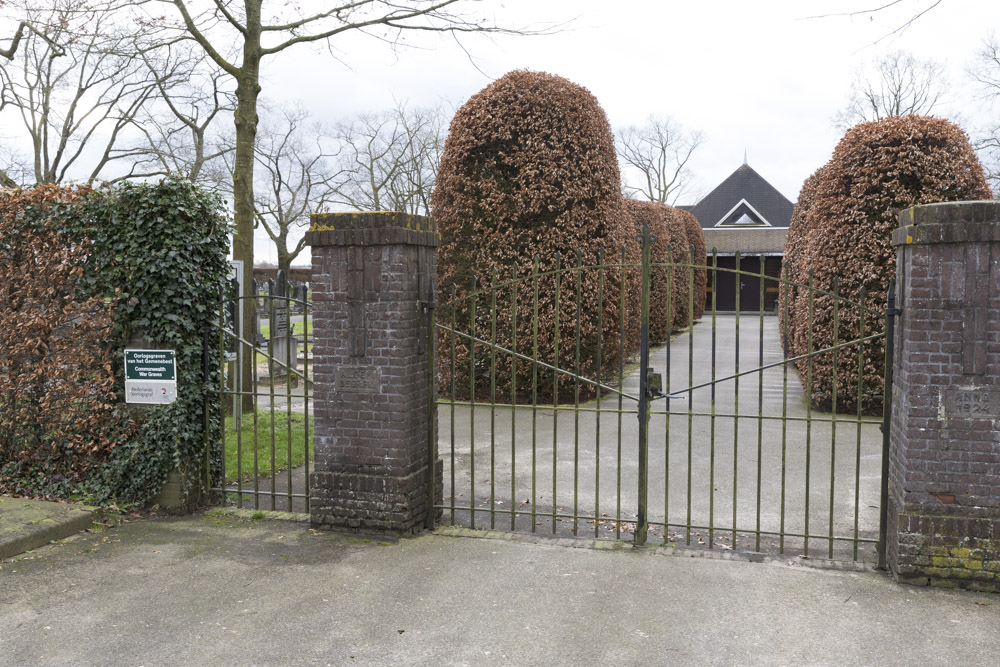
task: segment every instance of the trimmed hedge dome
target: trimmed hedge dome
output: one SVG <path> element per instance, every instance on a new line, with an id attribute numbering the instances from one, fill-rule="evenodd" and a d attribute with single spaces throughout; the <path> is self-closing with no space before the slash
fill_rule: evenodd
<path id="1" fill-rule="evenodd" d="M 802 355 L 806 351 L 800 348 L 791 322 L 795 302 L 801 293 L 800 285 L 807 285 L 809 267 L 802 261 L 810 231 L 807 225 L 807 216 L 812 207 L 816 189 L 823 177 L 823 168 L 820 168 L 806 179 L 802 186 L 789 223 L 784 252 L 782 278 L 786 277 L 791 284 L 780 282 L 777 307 L 779 316 L 779 330 L 787 357 Z M 788 321 L 786 322 L 785 312 L 786 306 L 788 311 Z"/>
<path id="2" fill-rule="evenodd" d="M 443 297 L 439 318 L 455 318 L 459 329 L 469 334 L 472 301 L 467 299 L 448 305 L 454 283 L 459 296 L 468 294 L 474 274 L 481 285 L 530 275 L 535 255 L 543 273 L 553 268 L 559 255 L 562 268 L 578 266 L 578 250 L 584 265 L 597 265 L 603 247 L 606 264 L 620 263 L 624 247 L 627 264 L 637 264 L 640 252 L 620 189 L 620 174 L 610 126 L 596 99 L 584 88 L 558 76 L 532 71 L 512 71 L 470 98 L 452 119 L 431 203 L 443 243 L 438 254 L 438 284 Z M 638 268 L 562 272 L 559 282 L 552 273 L 539 277 L 537 358 L 551 364 L 559 338 L 558 367 L 572 372 L 576 366 L 577 274 L 581 275 L 580 336 L 580 373 L 595 379 L 599 355 L 603 378 L 616 377 L 622 346 L 627 356 L 638 345 Z M 532 355 L 535 337 L 532 328 L 534 281 L 530 278 L 497 291 L 496 345 L 509 349 L 515 341 L 519 352 Z M 468 338 L 455 341 L 457 395 L 468 394 L 470 367 Z M 484 341 L 491 337 L 489 294 L 476 301 L 475 335 Z M 497 359 L 498 391 L 506 391 L 511 369 L 510 355 L 500 354 Z M 532 378 L 532 363 L 524 361 L 515 364 L 518 390 L 527 390 Z M 441 340 L 441 368 L 450 363 L 452 340 Z M 625 288 L 624 341 L 620 335 L 623 279 Z M 478 372 L 477 393 L 485 390 L 488 371 Z M 560 376 L 560 391 L 573 388 L 572 377 Z M 476 345 L 476 360 L 489 354 L 487 346 Z M 512 298 L 516 297 L 516 341 L 512 317 Z M 560 294 L 556 323 L 556 284 Z"/>
<path id="3" fill-rule="evenodd" d="M 640 234 L 644 225 L 648 225 L 650 231 L 655 237 L 651 249 L 650 304 L 650 318 L 649 337 L 651 343 L 661 343 L 668 340 L 672 332 L 686 326 L 688 317 L 689 281 L 689 272 L 673 264 L 687 263 L 685 248 L 688 244 L 686 227 L 679 227 L 670 207 L 661 203 L 626 199 L 626 205 L 633 222 L 635 233 Z M 668 310 L 668 289 L 670 293 Z"/>
<path id="4" fill-rule="evenodd" d="M 693 255 L 693 265 L 704 267 L 694 269 L 694 311 L 690 321 L 697 321 L 703 316 L 706 305 L 707 275 L 707 268 L 705 264 L 707 257 L 707 249 L 704 231 L 694 214 L 682 209 L 672 208 L 672 214 L 675 218 L 678 226 L 683 226 L 687 234 L 687 244 L 685 248 L 682 263 L 691 264 Z"/>
<path id="5" fill-rule="evenodd" d="M 792 252 L 800 279 L 812 269 L 816 289 L 832 291 L 835 277 L 839 277 L 839 291 L 843 298 L 856 301 L 863 286 L 867 289 L 865 333 L 882 331 L 888 286 L 895 275 L 895 253 L 890 240 L 901 209 L 928 203 L 990 199 L 991 193 L 982 168 L 963 130 L 944 119 L 909 115 L 860 124 L 845 133 L 829 163 L 820 170 L 810 206 L 807 201 L 804 223 L 804 238 L 790 235 L 786 253 Z M 812 403 L 820 409 L 830 409 L 835 398 L 837 411 L 852 412 L 857 409 L 858 346 L 849 346 L 838 352 L 836 388 L 833 379 L 833 356 L 829 353 L 815 357 L 812 366 Z M 865 343 L 861 409 L 867 414 L 882 412 L 884 340 Z M 833 298 L 816 293 L 813 297 L 813 351 L 833 346 Z M 796 291 L 789 328 L 795 351 L 807 352 L 808 296 L 801 288 Z M 841 306 L 839 321 L 839 343 L 859 338 L 858 308 Z M 808 364 L 799 361 L 799 373 L 805 385 Z"/>

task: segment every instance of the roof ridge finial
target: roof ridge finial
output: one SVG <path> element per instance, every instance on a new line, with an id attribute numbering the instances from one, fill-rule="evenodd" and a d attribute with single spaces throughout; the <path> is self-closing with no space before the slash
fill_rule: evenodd
<path id="1" fill-rule="evenodd" d="M 748 166 L 747 155 L 747 151 L 745 147 L 744 154 L 744 159 L 743 164 L 744 166 Z"/>

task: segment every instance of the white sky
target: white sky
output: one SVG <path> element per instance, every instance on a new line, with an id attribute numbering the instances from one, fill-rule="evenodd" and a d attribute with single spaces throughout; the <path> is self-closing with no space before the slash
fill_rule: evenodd
<path id="1" fill-rule="evenodd" d="M 745 149 L 749 164 L 793 202 L 804 179 L 828 160 L 841 135 L 832 126 L 832 117 L 846 102 L 854 71 L 879 55 L 901 49 L 946 65 L 952 94 L 939 115 L 962 116 L 969 131 L 983 112 L 1000 113 L 1000 108 L 983 110 L 965 73 L 983 39 L 993 31 L 1000 32 L 1000 4 L 994 0 L 944 0 L 900 35 L 886 37 L 934 0 L 906 0 L 872 16 L 807 18 L 813 16 L 877 7 L 889 0 L 861 0 L 668 2 L 664 0 L 493 0 L 482 3 L 502 24 L 520 26 L 573 20 L 570 26 L 552 35 L 529 37 L 466 36 L 463 41 L 473 61 L 449 37 L 418 35 L 418 46 L 394 55 L 387 46 L 358 34 L 337 42 L 340 64 L 326 52 L 306 48 L 276 57 L 264 70 L 263 95 L 269 99 L 302 100 L 318 119 L 335 121 L 359 112 L 388 109 L 396 98 L 416 106 L 444 102 L 457 107 L 491 81 L 514 69 L 525 68 L 556 73 L 588 88 L 600 102 L 614 128 L 643 121 L 650 113 L 670 115 L 687 128 L 702 131 L 707 139 L 690 163 L 697 181 L 696 194 L 704 196 L 742 163 Z"/>
<path id="2" fill-rule="evenodd" d="M 333 123 L 363 112 L 382 112 L 401 100 L 412 106 L 438 105 L 455 109 L 493 80 L 514 69 L 525 68 L 558 74 L 588 88 L 602 105 L 613 128 L 642 123 L 650 114 L 669 115 L 687 129 L 701 131 L 706 140 L 689 163 L 696 180 L 690 203 L 694 203 L 740 166 L 746 150 L 749 164 L 793 202 L 804 179 L 828 160 L 841 134 L 831 125 L 834 114 L 845 105 L 854 72 L 885 53 L 901 50 L 945 64 L 951 95 L 936 113 L 959 121 L 971 134 L 987 117 L 1000 118 L 1000 102 L 991 109 L 978 100 L 966 72 L 986 36 L 1000 33 L 1000 0 L 944 0 L 899 35 L 889 35 L 938 0 L 687 0 L 467 0 L 457 6 L 507 27 L 529 27 L 569 24 L 552 34 L 532 37 L 465 35 L 461 40 L 469 55 L 449 36 L 415 31 L 404 34 L 411 47 L 394 52 L 387 44 L 361 34 L 344 33 L 332 42 L 337 58 L 318 45 L 296 46 L 265 61 L 262 76 L 262 99 L 286 104 L 301 101 L 317 120 Z M 261 231 L 255 252 L 260 261 L 275 261 L 272 244 Z M 888 4 L 893 6 L 871 15 L 834 15 Z M 295 264 L 308 264 L 307 252 Z"/>

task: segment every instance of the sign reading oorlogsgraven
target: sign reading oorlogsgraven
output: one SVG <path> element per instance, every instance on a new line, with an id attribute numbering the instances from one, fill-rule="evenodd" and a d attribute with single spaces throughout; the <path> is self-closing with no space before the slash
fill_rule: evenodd
<path id="1" fill-rule="evenodd" d="M 168 404 L 176 401 L 176 359 L 174 350 L 147 350 L 125 349 L 124 354 L 126 403 L 158 404 Z"/>

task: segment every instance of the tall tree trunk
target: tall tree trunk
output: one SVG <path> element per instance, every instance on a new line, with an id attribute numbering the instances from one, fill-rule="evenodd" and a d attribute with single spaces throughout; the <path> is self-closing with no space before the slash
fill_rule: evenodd
<path id="1" fill-rule="evenodd" d="M 233 258 L 244 262 L 242 337 L 252 342 L 255 338 L 255 300 L 252 291 L 252 280 L 254 261 L 254 195 L 253 186 L 254 152 L 258 121 L 257 110 L 257 98 L 259 93 L 260 49 L 260 1 L 246 1 L 247 17 L 242 67 L 237 81 L 236 140 L 234 175 L 234 201 L 236 230 L 233 243 Z M 242 380 L 240 390 L 243 394 L 242 406 L 246 412 L 255 408 L 251 394 L 256 378 L 254 359 L 255 354 L 246 348 L 242 357 Z"/>

